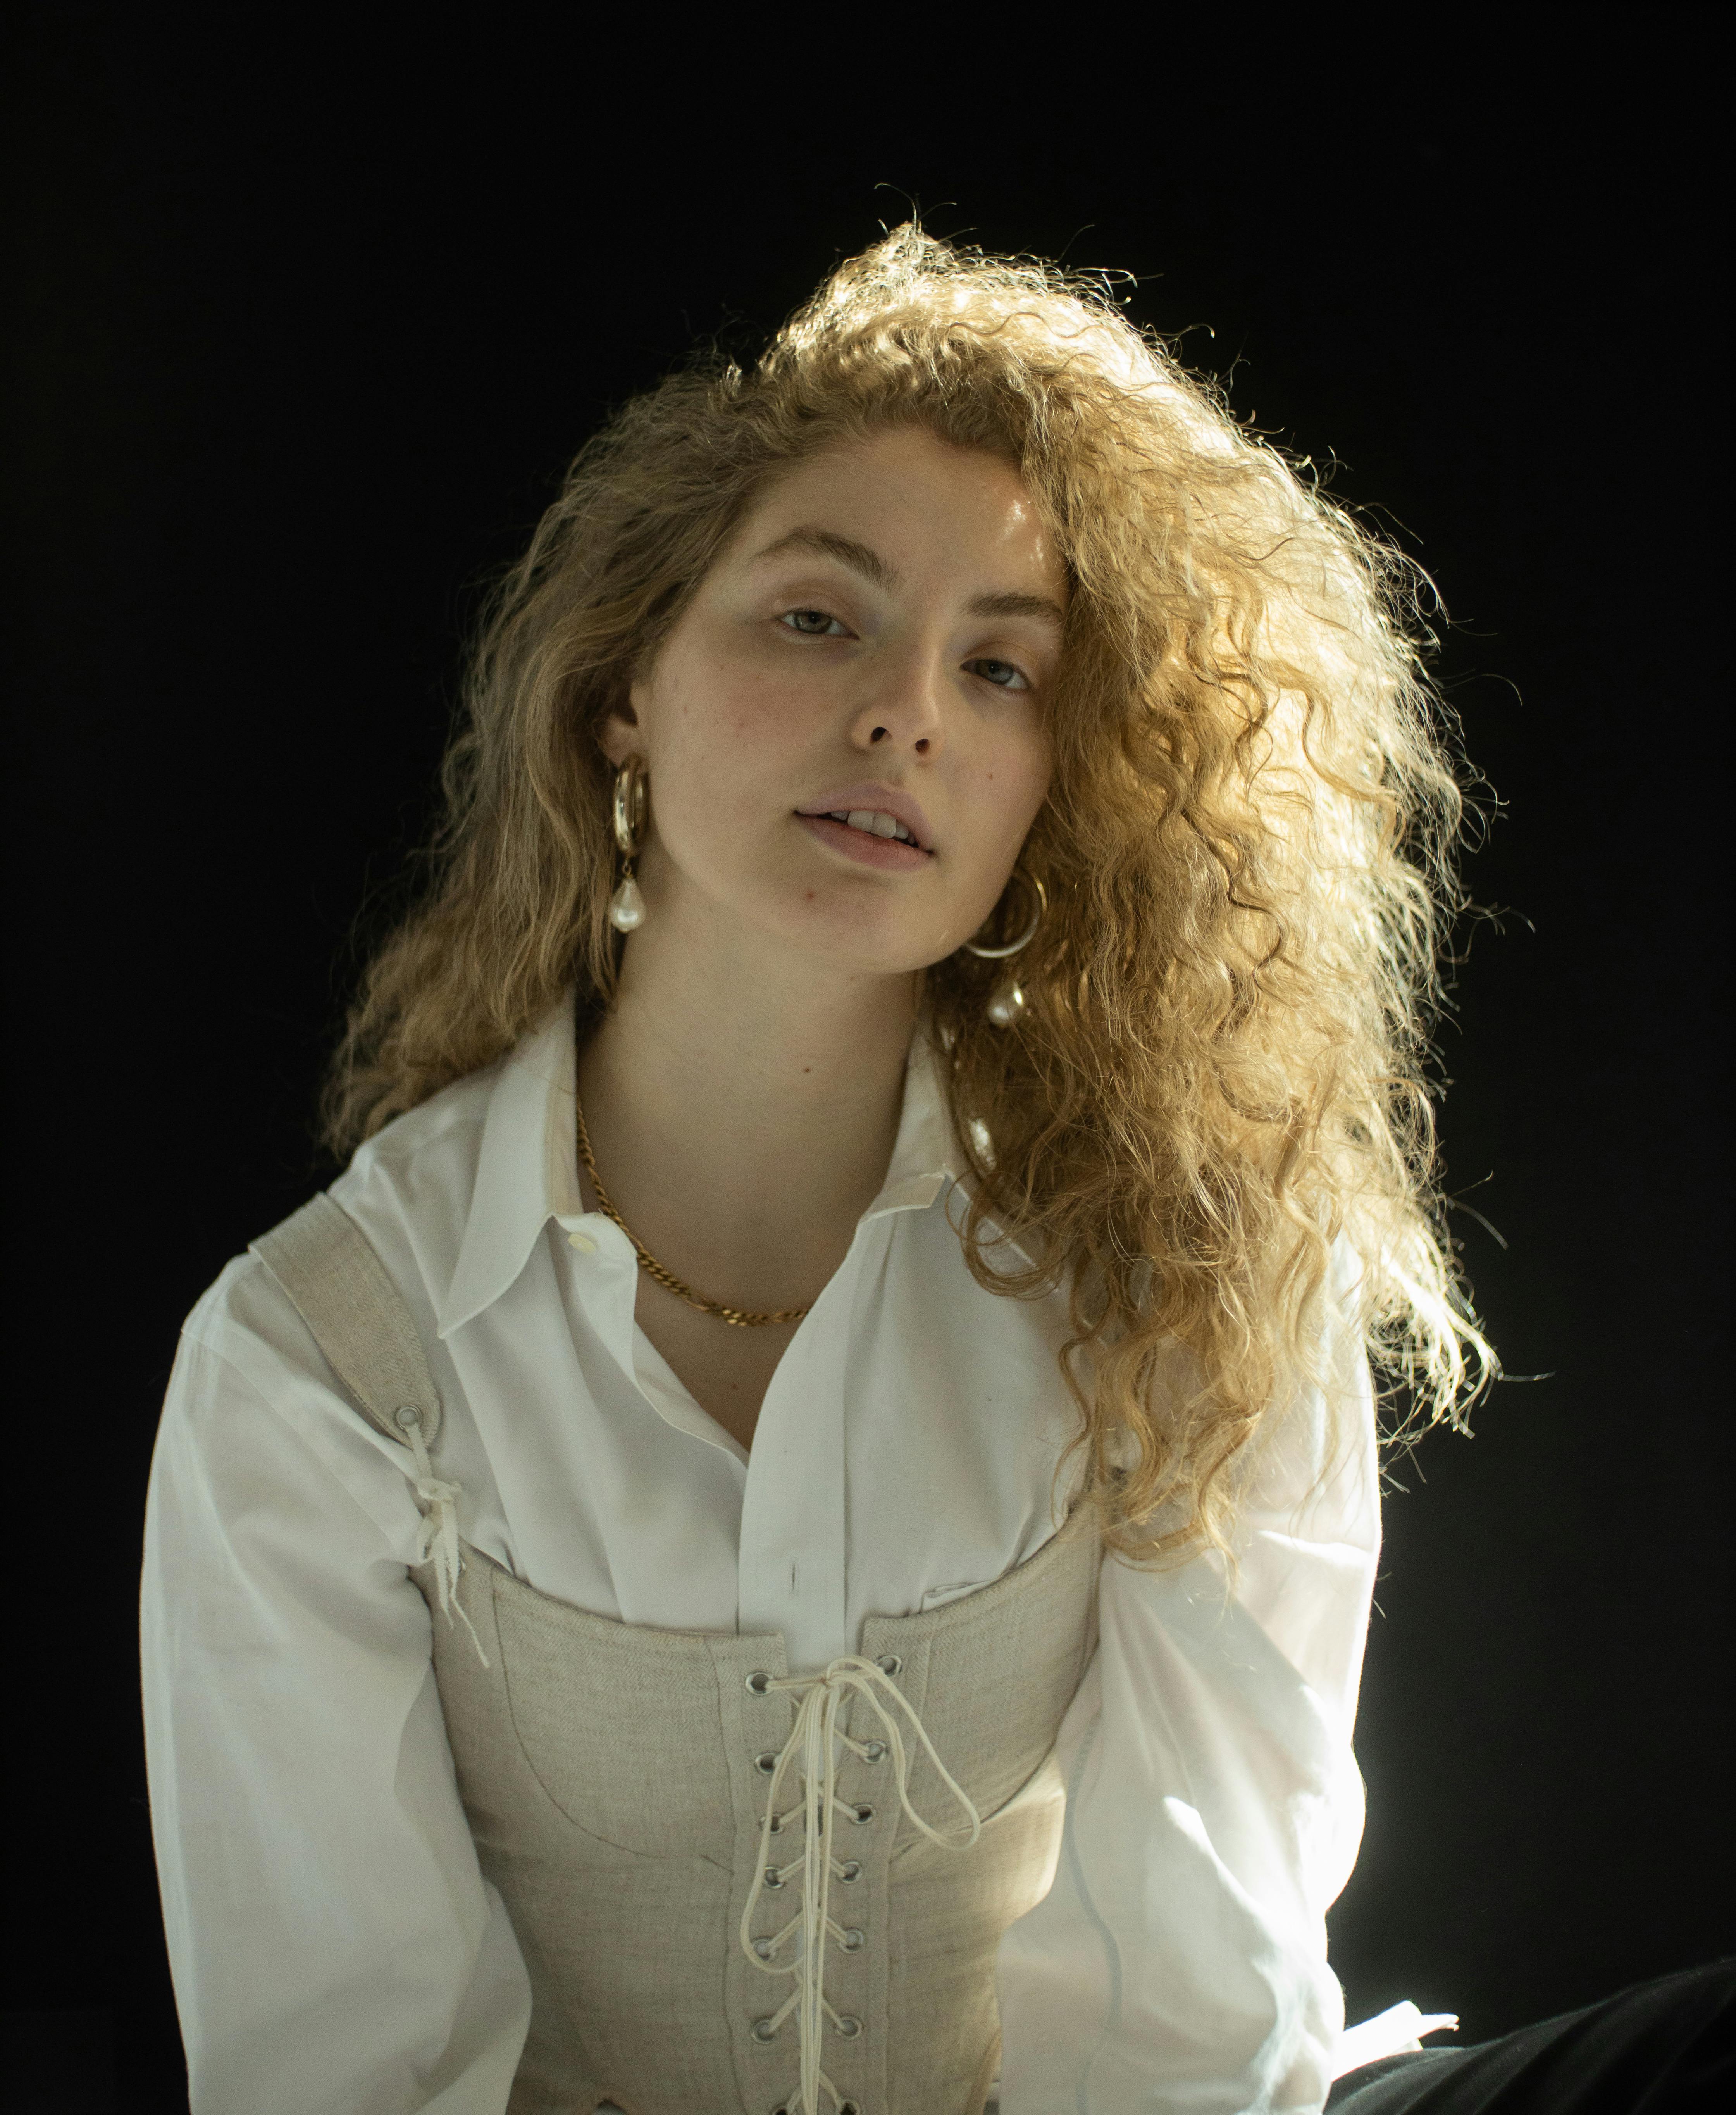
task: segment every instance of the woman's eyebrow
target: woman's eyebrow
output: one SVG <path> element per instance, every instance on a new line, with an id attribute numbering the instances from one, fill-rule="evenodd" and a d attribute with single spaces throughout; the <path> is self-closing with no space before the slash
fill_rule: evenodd
<path id="1" fill-rule="evenodd" d="M 756 563 L 791 550 L 802 549 L 832 558 L 860 573 L 887 594 L 896 593 L 903 583 L 895 570 L 868 546 L 839 533 L 813 526 L 798 526 L 756 554 L 750 562 Z"/>
<path id="2" fill-rule="evenodd" d="M 804 525 L 794 529 L 754 555 L 753 565 L 791 550 L 804 550 L 834 559 L 860 574 L 887 594 L 896 594 L 903 585 L 899 572 L 870 547 L 837 532 Z M 1059 603 L 1047 595 L 1006 590 L 978 595 L 967 603 L 967 613 L 978 617 L 1030 617 L 1050 625 L 1060 634 L 1065 625 L 1065 612 Z"/>
<path id="3" fill-rule="evenodd" d="M 1031 617 L 1050 625 L 1058 635 L 1065 629 L 1065 613 L 1060 605 L 1051 597 L 1028 593 L 1002 592 L 987 594 L 973 598 L 967 606 L 968 614 L 983 617 Z"/>

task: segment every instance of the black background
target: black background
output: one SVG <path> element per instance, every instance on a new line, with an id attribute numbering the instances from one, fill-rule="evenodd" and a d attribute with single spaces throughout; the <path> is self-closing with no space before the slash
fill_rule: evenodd
<path id="1" fill-rule="evenodd" d="M 227 1259 L 332 1175 L 311 1143 L 311 1097 L 339 1019 L 358 912 L 379 919 L 424 828 L 476 581 L 513 554 L 598 416 L 712 333 L 746 354 L 832 264 L 918 206 L 932 232 L 1137 273 L 1130 311 L 1228 383 L 1237 412 L 1301 454 L 1428 567 L 1450 613 L 1437 671 L 1502 810 L 1467 874 L 1482 906 L 1442 1046 L 1447 1177 L 1477 1299 L 1510 1373 L 1466 1439 L 1434 1434 L 1395 1473 L 1358 1742 L 1371 1801 L 1363 1860 L 1331 1921 L 1352 2019 L 1404 1996 L 1460 2014 L 1474 2039 L 1731 1949 L 1728 1072 L 1724 1062 L 1730 751 L 1725 649 L 1728 476 L 1710 230 L 1712 10 L 1554 11 L 1550 47 L 1488 27 L 1277 50 L 1241 25 L 1123 45 L 1051 21 L 1034 44 L 989 21 L 951 39 L 891 20 L 815 42 L 799 22 L 736 21 L 701 48 L 681 21 L 482 13 L 371 30 L 310 17 L 64 7 L 19 18 L 9 285 L 22 678 L 11 746 L 15 1205 L 7 1634 L 12 1663 L 9 2011 L 60 2017 L 55 2108 L 176 2108 L 185 2091 L 155 1902 L 138 1727 L 135 1612 L 143 1482 L 178 1322 Z"/>

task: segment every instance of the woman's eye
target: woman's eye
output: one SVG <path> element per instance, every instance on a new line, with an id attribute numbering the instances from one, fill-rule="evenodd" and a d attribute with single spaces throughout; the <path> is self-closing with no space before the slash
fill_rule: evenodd
<path id="1" fill-rule="evenodd" d="M 979 658 L 966 665 L 983 673 L 985 679 L 1000 687 L 1012 689 L 1030 687 L 1022 671 L 1004 661 L 991 658 Z"/>
<path id="2" fill-rule="evenodd" d="M 803 636 L 827 636 L 826 627 L 839 624 L 841 631 L 845 628 L 827 612 L 816 608 L 804 608 L 785 612 L 779 621 Z M 810 624 L 807 620 L 816 620 L 816 623 Z"/>

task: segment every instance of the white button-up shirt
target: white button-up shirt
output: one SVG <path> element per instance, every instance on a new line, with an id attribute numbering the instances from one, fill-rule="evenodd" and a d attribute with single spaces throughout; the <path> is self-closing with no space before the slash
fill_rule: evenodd
<path id="1" fill-rule="evenodd" d="M 962 1259 L 957 1151 L 922 1035 L 915 1039 L 886 1181 L 776 1368 L 748 1452 L 701 1409 L 635 1323 L 636 1258 L 618 1227 L 581 1208 L 576 1177 L 574 1016 L 563 1005 L 506 1061 L 451 1085 L 366 1142 L 332 1191 L 377 1250 L 421 1330 L 445 1412 L 437 1473 L 460 1486 L 465 1538 L 540 1592 L 636 1626 L 784 1634 L 794 1673 L 857 1649 L 865 1616 L 913 1614 L 1001 1577 L 1054 1533 L 1051 1475 L 1078 1416 L 1058 1371 L 1067 1296 L 1021 1301 L 984 1291 Z M 457 1792 L 430 1664 L 430 1614 L 409 1575 L 421 1519 L 401 1457 L 343 1397 L 300 1318 L 254 1257 L 234 1259 L 187 1319 L 167 1394 L 148 1499 L 143 1603 L 144 1695 L 153 1827 L 195 2115 L 502 2115 L 529 2016 L 529 1980 L 502 1899 L 482 1876 Z M 1326 1959 L 1324 1914 L 1354 1862 L 1363 1805 L 1349 1741 L 1379 1536 L 1372 1395 L 1361 1349 L 1342 1328 L 1334 1347 L 1347 1442 L 1321 1484 L 1325 1405 L 1305 1401 L 1283 1422 L 1240 1518 L 1234 1590 L 1216 1559 L 1154 1571 L 1104 1560 L 1100 1646 L 1059 1737 L 1069 1801 L 1059 1865 L 1046 1898 L 1005 1934 L 998 1957 L 1005 2115 L 1317 2108 L 1337 2065 L 1342 1998 Z M 1335 1257 L 1335 1316 L 1353 1260 Z"/>

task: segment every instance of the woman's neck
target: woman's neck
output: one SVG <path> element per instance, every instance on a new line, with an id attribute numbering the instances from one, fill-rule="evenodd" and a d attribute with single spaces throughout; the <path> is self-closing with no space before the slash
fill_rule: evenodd
<path id="1" fill-rule="evenodd" d="M 712 1297 L 758 1309 L 809 1305 L 831 1275 L 858 1219 L 882 1186 L 897 1131 L 915 1001 L 915 976 L 848 972 L 750 935 L 712 931 L 702 946 L 674 927 L 659 934 L 653 919 L 634 935 L 625 954 L 618 1001 L 579 1054 L 579 1088 L 599 1173 L 612 1201 L 636 1237 L 670 1269 Z"/>

